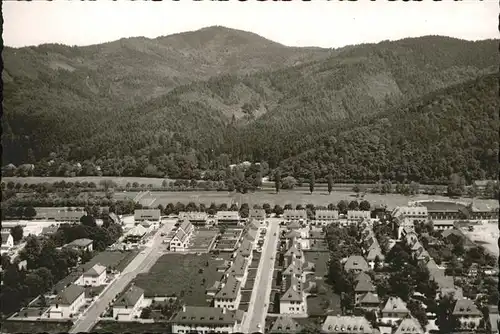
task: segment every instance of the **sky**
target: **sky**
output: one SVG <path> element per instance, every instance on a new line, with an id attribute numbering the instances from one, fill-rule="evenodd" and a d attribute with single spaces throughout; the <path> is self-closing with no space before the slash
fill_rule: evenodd
<path id="1" fill-rule="evenodd" d="M 4 45 L 18 47 L 48 43 L 60 43 L 70 45 L 92 45 L 128 37 L 143 36 L 151 38 L 218 25 L 253 32 L 271 40 L 290 46 L 307 46 L 334 47 L 429 35 L 442 35 L 471 40 L 498 38 L 498 0 L 433 1 L 409 2 L 381 0 L 374 1 L 360 0 L 356 2 L 316 0 L 305 2 L 297 0 L 282 2 L 249 0 L 245 2 L 231 0 L 227 2 L 182 0 L 178 1 L 166 0 L 162 2 L 140 1 L 122 1 L 99 0 L 92 2 L 57 0 L 51 2 L 39 0 L 31 2 L 3 1 L 3 33 Z"/>

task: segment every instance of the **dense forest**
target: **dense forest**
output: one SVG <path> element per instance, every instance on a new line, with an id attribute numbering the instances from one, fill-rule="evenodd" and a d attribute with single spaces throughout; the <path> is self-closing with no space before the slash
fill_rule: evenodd
<path id="1" fill-rule="evenodd" d="M 209 29 L 157 39 L 129 39 L 97 46 L 79 48 L 49 45 L 34 48 L 8 49 L 6 53 L 5 108 L 2 140 L 4 151 L 3 165 L 35 164 L 36 168 L 2 168 L 3 175 L 71 176 L 80 175 L 155 176 L 182 179 L 205 179 L 222 180 L 229 164 L 244 161 L 267 162 L 271 170 L 279 166 L 284 174 L 301 179 L 308 178 L 312 170 L 320 182 L 330 171 L 334 178 L 353 181 L 406 178 L 419 182 L 447 182 L 451 174 L 467 170 L 466 180 L 493 177 L 497 171 L 493 161 L 497 155 L 496 80 L 493 74 L 496 70 L 496 41 L 471 42 L 444 37 L 432 36 L 348 47 L 336 50 L 289 48 L 248 33 L 222 28 Z M 183 63 L 170 52 L 181 48 L 190 58 L 193 65 L 189 71 L 177 63 Z M 188 73 L 174 84 L 171 73 Z M 22 70 L 11 70 L 33 60 L 38 67 L 31 65 Z M 225 56 L 219 60 L 210 56 L 218 52 Z M 162 76 L 161 68 L 176 68 Z M 207 55 L 200 51 L 208 44 L 211 48 Z M 243 56 L 250 48 L 254 50 L 246 60 Z M 128 81 L 133 87 L 123 88 Z"/>

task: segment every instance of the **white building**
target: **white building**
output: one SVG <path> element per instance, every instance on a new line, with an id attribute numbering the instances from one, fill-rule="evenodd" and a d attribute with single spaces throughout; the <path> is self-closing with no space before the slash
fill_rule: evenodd
<path id="1" fill-rule="evenodd" d="M 482 313 L 479 310 L 473 301 L 469 299 L 462 298 L 457 300 L 453 311 L 453 315 L 458 319 L 460 323 L 461 329 L 477 329 L 483 317 Z"/>
<path id="2" fill-rule="evenodd" d="M 67 319 L 71 318 L 78 313 L 80 308 L 85 304 L 85 290 L 82 286 L 72 284 L 66 288 L 52 301 L 50 309 L 48 314 L 49 318 L 54 319 Z"/>
<path id="3" fill-rule="evenodd" d="M 230 310 L 237 310 L 241 299 L 241 295 L 240 291 L 241 287 L 241 283 L 234 275 L 229 275 L 226 280 L 226 282 L 222 283 L 222 287 L 219 291 L 215 296 L 214 303 L 214 308 L 222 308 Z"/>
<path id="4" fill-rule="evenodd" d="M 240 216 L 238 211 L 218 211 L 216 216 L 218 225 L 219 224 L 236 225 L 240 223 Z"/>
<path id="5" fill-rule="evenodd" d="M 225 308 L 203 307 L 184 306 L 181 312 L 178 312 L 171 321 L 172 329 L 172 333 L 176 334 L 197 333 L 228 333 L 240 332 L 242 323 L 245 317 L 245 312 L 238 310 L 228 310 Z"/>
<path id="6" fill-rule="evenodd" d="M 325 226 L 331 223 L 335 222 L 339 220 L 339 214 L 337 210 L 316 210 L 315 215 L 315 224 L 318 225 Z"/>
<path id="7" fill-rule="evenodd" d="M 1 245 L 2 249 L 6 249 L 8 250 L 14 246 L 14 241 L 13 237 L 10 232 L 11 231 L 2 231 L 1 234 L 1 241 L 2 239 Z"/>
<path id="8" fill-rule="evenodd" d="M 158 209 L 139 209 L 134 211 L 134 219 L 136 223 L 139 222 L 145 221 L 147 220 L 153 222 L 160 222 L 161 220 L 161 211 Z"/>
<path id="9" fill-rule="evenodd" d="M 121 295 L 121 296 L 117 298 L 115 303 L 113 305 L 113 317 L 117 320 L 132 320 L 137 316 L 139 316 L 140 307 L 144 299 L 144 290 L 136 286 L 132 286 Z"/>
<path id="10" fill-rule="evenodd" d="M 280 314 L 306 314 L 306 303 L 304 294 L 302 288 L 302 282 L 293 275 L 286 275 L 284 277 L 286 289 L 284 294 L 280 297 Z"/>
<path id="11" fill-rule="evenodd" d="M 189 244 L 189 235 L 186 234 L 182 229 L 178 229 L 172 238 L 169 243 L 170 248 L 170 251 L 184 251 L 188 248 Z"/>
<path id="12" fill-rule="evenodd" d="M 249 217 L 250 219 L 254 219 L 260 223 L 263 223 L 267 217 L 266 213 L 264 209 L 251 209 L 249 213 Z"/>
<path id="13" fill-rule="evenodd" d="M 336 316 L 327 316 L 323 324 L 321 329 L 321 333 L 328 334 L 341 334 L 339 333 L 348 334 L 372 334 L 373 330 L 371 325 L 369 321 L 363 316 L 342 316 L 338 315 Z"/>
<path id="14" fill-rule="evenodd" d="M 392 211 L 391 216 L 401 220 L 405 218 L 409 219 L 412 223 L 423 222 L 427 222 L 428 218 L 428 212 L 427 207 L 423 206 L 404 206 L 400 207 L 397 207 Z"/>
<path id="15" fill-rule="evenodd" d="M 397 324 L 400 320 L 405 318 L 411 314 L 407 308 L 407 307 L 405 302 L 399 297 L 390 297 L 387 301 L 381 312 L 381 322 L 391 326 Z"/>
<path id="16" fill-rule="evenodd" d="M 180 212 L 179 215 L 178 220 L 181 222 L 187 221 L 194 225 L 206 225 L 208 218 L 208 214 L 204 212 Z"/>
<path id="17" fill-rule="evenodd" d="M 423 334 L 426 332 L 422 327 L 418 321 L 418 320 L 410 316 L 404 319 L 403 319 L 396 330 L 394 334 Z"/>
<path id="18" fill-rule="evenodd" d="M 105 284 L 107 275 L 106 274 L 106 267 L 101 265 L 97 263 L 83 274 L 79 279 L 78 281 L 77 281 L 79 285 L 88 286 L 100 286 Z"/>
<path id="19" fill-rule="evenodd" d="M 307 221 L 307 214 L 306 210 L 300 210 L 286 209 L 288 210 L 284 210 L 284 212 L 283 216 L 284 220 L 288 222 L 288 221 L 297 220 L 301 222 L 303 222 Z"/>
<path id="20" fill-rule="evenodd" d="M 353 210 L 349 210 L 347 213 L 347 219 L 349 223 L 352 223 L 361 221 L 366 220 L 370 220 L 371 216 L 371 212 L 369 211 Z"/>
<path id="21" fill-rule="evenodd" d="M 65 246 L 65 247 L 72 248 L 82 251 L 93 251 L 93 240 L 85 238 L 81 238 L 83 239 L 77 239 L 66 245 Z"/>

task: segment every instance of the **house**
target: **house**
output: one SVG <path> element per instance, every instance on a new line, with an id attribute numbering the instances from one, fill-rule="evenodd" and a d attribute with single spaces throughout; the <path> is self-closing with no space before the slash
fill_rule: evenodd
<path id="1" fill-rule="evenodd" d="M 300 210 L 286 209 L 288 210 L 284 210 L 283 218 L 286 222 L 297 220 L 295 221 L 303 222 L 307 221 L 307 214 L 306 210 Z"/>
<path id="2" fill-rule="evenodd" d="M 140 315 L 139 311 L 142 303 L 144 299 L 144 290 L 139 287 L 132 285 L 126 290 L 118 297 L 113 305 L 113 318 L 117 320 L 132 320 Z"/>
<path id="3" fill-rule="evenodd" d="M 498 310 L 495 312 L 491 312 L 490 310 L 489 317 L 490 330 L 491 334 L 498 334 L 499 332 L 500 319 L 500 315 L 498 314 Z"/>
<path id="4" fill-rule="evenodd" d="M 242 256 L 244 258 L 251 260 L 253 253 L 252 254 L 253 248 L 253 243 L 249 240 L 244 239 L 241 243 L 241 244 L 237 251 L 236 252 Z"/>
<path id="5" fill-rule="evenodd" d="M 136 244 L 140 242 L 143 237 L 145 236 L 148 231 L 145 227 L 140 224 L 136 225 L 138 226 L 135 226 L 131 229 L 125 233 L 125 236 L 123 242 L 126 243 Z"/>
<path id="6" fill-rule="evenodd" d="M 455 225 L 454 221 L 450 220 L 436 220 L 438 221 L 433 221 L 433 226 L 435 230 L 443 231 L 446 230 L 452 229 L 456 226 Z"/>
<path id="7" fill-rule="evenodd" d="M 301 331 L 302 327 L 292 318 L 288 316 L 278 316 L 277 318 L 272 325 L 270 330 L 269 333 L 274 334 L 297 334 Z"/>
<path id="8" fill-rule="evenodd" d="M 246 240 L 251 241 L 249 242 L 253 243 L 258 239 L 257 234 L 258 231 L 253 229 L 248 229 L 243 237 Z"/>
<path id="9" fill-rule="evenodd" d="M 485 204 L 474 202 L 468 206 L 469 214 L 469 218 L 475 220 L 497 220 L 499 217 L 499 208 L 497 207 L 495 208 Z"/>
<path id="10" fill-rule="evenodd" d="M 394 334 L 424 334 L 426 331 L 422 327 L 418 321 L 418 320 L 411 316 L 407 316 L 409 317 L 403 319 L 397 328 Z"/>
<path id="11" fill-rule="evenodd" d="M 440 200 L 431 200 L 429 201 L 421 201 L 420 204 L 426 207 L 428 212 L 429 218 L 433 220 L 434 224 L 434 227 L 436 227 L 436 221 L 441 220 L 454 220 L 467 219 L 469 215 L 469 211 L 465 205 L 456 202 Z"/>
<path id="12" fill-rule="evenodd" d="M 180 212 L 178 218 L 179 222 L 187 221 L 196 226 L 202 226 L 207 224 L 208 216 L 208 214 L 204 212 Z"/>
<path id="13" fill-rule="evenodd" d="M 250 259 L 249 258 L 245 258 L 242 254 L 237 253 L 232 263 L 230 268 L 226 271 L 226 275 L 231 276 L 237 279 L 244 284 L 246 280 L 247 276 L 247 266 L 250 261 Z"/>
<path id="14" fill-rule="evenodd" d="M 188 248 L 189 244 L 189 235 L 185 234 L 183 230 L 179 228 L 177 230 L 172 238 L 169 243 L 169 247 L 170 251 L 184 251 Z"/>
<path id="15" fill-rule="evenodd" d="M 284 235 L 285 239 L 293 239 L 297 240 L 302 238 L 302 237 L 301 233 L 297 230 L 291 230 Z"/>
<path id="16" fill-rule="evenodd" d="M 134 219 L 136 223 L 146 221 L 156 222 L 160 222 L 161 220 L 161 211 L 158 209 L 136 209 L 134 212 Z"/>
<path id="17" fill-rule="evenodd" d="M 377 261 L 379 262 L 379 265 L 383 265 L 383 262 L 385 259 L 380 246 L 376 238 L 374 237 L 373 237 L 369 247 L 366 250 L 366 260 L 367 260 L 370 267 L 370 268 L 374 269 Z"/>
<path id="18" fill-rule="evenodd" d="M 191 236 L 194 231 L 194 226 L 188 221 L 183 221 L 179 227 L 178 228 L 178 229 L 183 231 L 188 237 L 188 238 L 191 237 Z"/>
<path id="19" fill-rule="evenodd" d="M 356 274 L 368 271 L 370 268 L 368 264 L 365 259 L 361 256 L 357 255 L 353 255 L 349 257 L 348 257 L 344 265 L 344 270 L 348 272 L 351 271 Z"/>
<path id="20" fill-rule="evenodd" d="M 249 213 L 249 217 L 250 219 L 254 219 L 260 223 L 264 222 L 267 217 L 266 213 L 264 209 L 251 209 Z"/>
<path id="21" fill-rule="evenodd" d="M 224 283 L 222 283 L 221 288 L 217 293 L 214 299 L 214 307 L 232 310 L 237 310 L 241 299 L 241 292 L 240 294 L 241 287 L 241 283 L 234 275 L 229 275 Z"/>
<path id="22" fill-rule="evenodd" d="M 369 278 L 362 277 L 356 281 L 354 290 L 355 294 L 355 305 L 358 305 L 363 297 L 368 293 L 372 293 L 376 292 L 376 289 Z"/>
<path id="23" fill-rule="evenodd" d="M 305 305 L 306 305 L 305 297 L 302 288 L 302 282 L 293 275 L 285 275 L 284 280 L 285 292 L 281 295 L 280 302 L 280 314 L 302 314 L 306 313 Z"/>
<path id="24" fill-rule="evenodd" d="M 326 334 L 341 334 L 339 333 L 348 334 L 372 334 L 373 330 L 371 324 L 365 317 L 361 316 L 342 316 L 338 315 L 336 316 L 327 316 L 323 324 L 321 329 L 321 333 Z"/>
<path id="25" fill-rule="evenodd" d="M 67 319 L 71 318 L 78 313 L 80 308 L 85 304 L 85 290 L 82 286 L 72 284 L 64 289 L 61 293 L 57 295 L 55 299 L 51 302 L 51 306 L 48 313 L 48 317 L 52 319 Z"/>
<path id="26" fill-rule="evenodd" d="M 350 210 L 347 213 L 347 219 L 349 223 L 360 222 L 358 221 L 369 220 L 371 217 L 371 213 L 370 211 Z"/>
<path id="27" fill-rule="evenodd" d="M 423 206 L 400 206 L 402 207 L 397 207 L 391 212 L 392 217 L 402 220 L 405 218 L 413 224 L 419 222 L 425 223 L 428 219 L 428 214 L 427 207 Z"/>
<path id="28" fill-rule="evenodd" d="M 38 215 L 38 212 L 36 218 L 39 219 L 45 219 L 50 221 L 63 222 L 72 222 L 76 223 L 79 222 L 82 217 L 86 215 L 86 211 L 68 210 L 50 210 L 50 211 L 44 214 Z"/>
<path id="29" fill-rule="evenodd" d="M 2 249 L 6 249 L 8 250 L 14 246 L 14 241 L 13 236 L 12 236 L 10 231 L 2 231 L 1 234 L 1 238 L 2 242 L 1 245 Z"/>
<path id="30" fill-rule="evenodd" d="M 216 216 L 218 225 L 219 224 L 234 225 L 236 225 L 240 223 L 240 216 L 238 211 L 218 211 Z"/>
<path id="31" fill-rule="evenodd" d="M 77 239 L 66 245 L 65 246 L 65 247 L 72 248 L 82 251 L 87 251 L 92 252 L 93 250 L 93 240 L 85 238 L 81 238 L 83 239 Z"/>
<path id="32" fill-rule="evenodd" d="M 483 316 L 473 301 L 469 299 L 462 298 L 457 300 L 453 311 L 453 315 L 460 321 L 461 329 L 474 329 L 479 327 L 479 324 Z"/>
<path id="33" fill-rule="evenodd" d="M 45 236 L 49 236 L 55 234 L 57 231 L 59 227 L 55 225 L 53 225 L 46 227 L 42 228 L 42 230 L 41 234 Z"/>
<path id="34" fill-rule="evenodd" d="M 382 313 L 382 317 L 381 321 L 389 325 L 393 325 L 402 319 L 410 315 L 410 313 L 406 306 L 405 302 L 399 297 L 390 297 L 387 301 L 381 312 Z"/>
<path id="35" fill-rule="evenodd" d="M 359 307 L 367 311 L 372 311 L 378 313 L 380 306 L 380 300 L 377 294 L 372 292 L 368 292 L 363 295 L 360 298 L 358 303 Z"/>
<path id="36" fill-rule="evenodd" d="M 286 223 L 286 226 L 288 230 L 297 230 L 301 228 L 301 222 L 297 220 L 291 220 Z"/>
<path id="37" fill-rule="evenodd" d="M 339 214 L 337 210 L 316 210 L 315 215 L 315 224 L 318 225 L 325 226 L 331 223 L 338 221 L 339 217 Z"/>
<path id="38" fill-rule="evenodd" d="M 107 275 L 106 274 L 106 267 L 101 265 L 102 264 L 97 263 L 92 267 L 85 272 L 79 279 L 78 281 L 79 285 L 88 286 L 100 286 L 105 284 Z"/>
<path id="39" fill-rule="evenodd" d="M 241 331 L 241 326 L 245 316 L 244 312 L 240 310 L 229 310 L 225 308 L 189 306 L 184 306 L 182 310 L 175 315 L 170 322 L 173 334 L 198 333 L 233 333 Z"/>

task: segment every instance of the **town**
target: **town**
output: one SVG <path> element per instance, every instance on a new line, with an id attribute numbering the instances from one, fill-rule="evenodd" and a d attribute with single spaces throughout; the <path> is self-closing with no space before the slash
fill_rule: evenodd
<path id="1" fill-rule="evenodd" d="M 498 333 L 498 248 L 494 249 L 498 234 L 498 208 L 452 200 L 427 200 L 411 201 L 405 206 L 389 207 L 370 203 L 366 200 L 343 200 L 327 206 L 303 205 L 285 205 L 213 204 L 209 207 L 192 202 L 164 207 L 135 209 L 132 214 L 120 214 L 111 206 L 105 214 L 97 214 L 93 208 L 26 208 L 24 215 L 33 219 L 4 221 L 2 227 L 2 313 L 9 313 L 1 332 L 132 332 L 207 333 L 442 333 Z M 484 240 L 489 233 L 493 241 L 493 247 Z"/>

